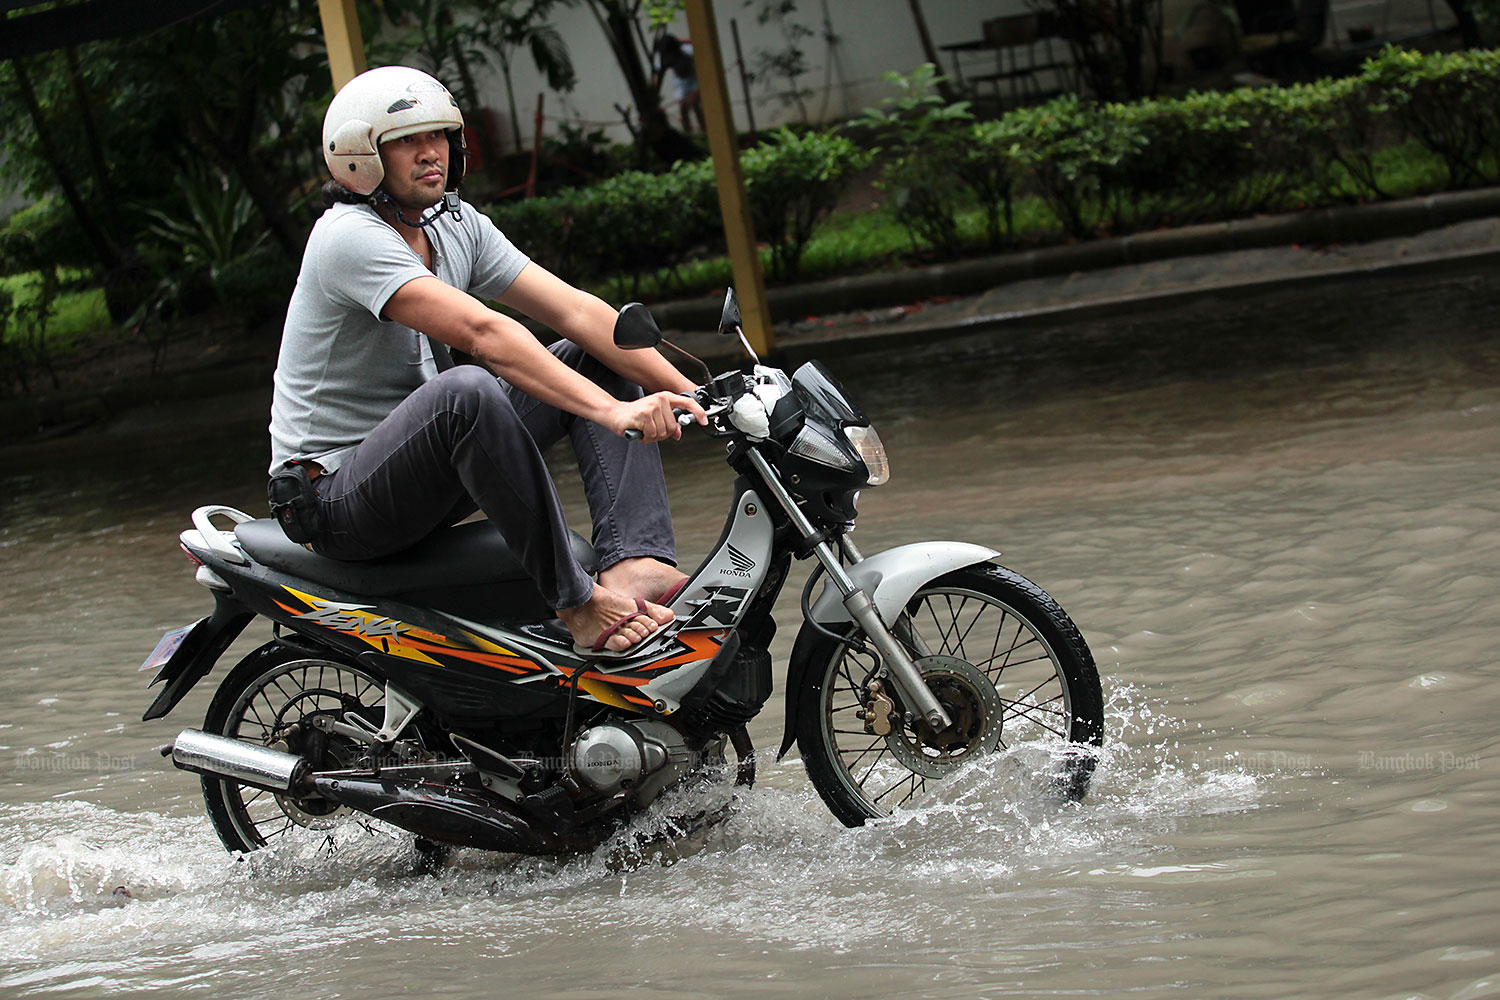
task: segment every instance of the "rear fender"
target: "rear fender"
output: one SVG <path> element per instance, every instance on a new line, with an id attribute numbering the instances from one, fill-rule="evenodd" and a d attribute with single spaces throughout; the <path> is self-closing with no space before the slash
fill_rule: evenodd
<path id="1" fill-rule="evenodd" d="M 998 551 L 965 542 L 931 541 L 904 545 L 878 553 L 845 568 L 852 581 L 871 598 L 882 620 L 888 624 L 896 621 L 907 603 L 927 583 L 952 571 L 983 562 L 1000 555 Z M 786 727 L 778 758 L 783 757 L 796 738 L 799 697 L 811 671 L 829 655 L 834 641 L 807 622 L 799 633 L 789 664 L 786 688 Z M 813 619 L 834 633 L 848 632 L 853 622 L 838 589 L 830 580 L 811 607 Z"/>
<path id="2" fill-rule="evenodd" d="M 161 718 L 171 711 L 197 682 L 207 675 L 219 658 L 242 632 L 254 616 L 253 612 L 229 594 L 215 590 L 215 606 L 212 614 L 197 624 L 152 681 L 152 685 L 165 680 L 166 685 L 143 715 L 143 721 Z"/>

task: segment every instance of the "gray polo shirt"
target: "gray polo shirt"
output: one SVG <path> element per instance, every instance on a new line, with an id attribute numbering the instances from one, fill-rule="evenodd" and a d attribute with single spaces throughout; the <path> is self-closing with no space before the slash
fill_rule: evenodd
<path id="1" fill-rule="evenodd" d="M 271 423 L 272 473 L 289 459 L 312 460 L 331 472 L 408 395 L 438 372 L 425 336 L 410 328 L 381 318 L 383 309 L 395 291 L 412 279 L 433 274 L 399 234 L 366 205 L 334 205 L 314 225 L 289 305 L 275 373 Z M 501 296 L 529 261 L 484 215 L 463 203 L 458 221 L 447 213 L 426 229 L 434 250 L 434 272 L 441 281 L 486 300 Z"/>

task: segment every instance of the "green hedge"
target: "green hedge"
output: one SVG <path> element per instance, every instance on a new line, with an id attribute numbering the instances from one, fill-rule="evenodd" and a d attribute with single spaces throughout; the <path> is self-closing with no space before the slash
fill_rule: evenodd
<path id="1" fill-rule="evenodd" d="M 628 172 L 584 188 L 574 188 L 552 196 L 494 205 L 487 210 L 496 223 L 517 245 L 548 268 L 577 281 L 587 281 L 624 273 L 637 289 L 642 279 L 672 271 L 693 251 L 723 252 L 722 231 L 715 181 L 710 160 L 679 164 L 664 174 Z M 774 280 L 795 278 L 807 241 L 857 171 L 868 165 L 869 157 L 844 136 L 815 132 L 799 135 L 782 129 L 761 145 L 744 151 L 741 158 L 750 208 L 759 238 L 770 244 L 769 268 Z"/>
<path id="2" fill-rule="evenodd" d="M 892 209 L 916 240 L 942 255 L 955 255 L 957 215 L 978 205 L 986 217 L 988 244 L 1001 247 L 1017 238 L 1008 218 L 1018 191 L 1040 197 L 1065 233 L 1075 238 L 1206 221 L 1226 220 L 1311 204 L 1391 198 L 1376 161 L 1380 150 L 1413 144 L 1443 164 L 1448 189 L 1500 183 L 1500 52 L 1425 54 L 1388 48 L 1352 77 L 1284 87 L 1249 88 L 1125 104 L 1086 103 L 1073 95 L 1009 113 L 995 123 L 957 123 L 951 132 L 960 142 L 923 141 L 887 165 L 886 184 L 895 194 L 914 184 L 912 178 L 991 177 L 990 188 L 966 180 L 967 203 L 950 198 L 917 220 L 904 204 Z"/>

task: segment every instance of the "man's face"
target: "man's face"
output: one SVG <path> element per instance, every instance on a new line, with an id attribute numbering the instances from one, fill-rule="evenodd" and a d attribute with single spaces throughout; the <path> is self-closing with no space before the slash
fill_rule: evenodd
<path id="1" fill-rule="evenodd" d="M 444 194 L 448 169 L 449 145 L 447 134 L 443 129 L 433 129 L 381 143 L 379 150 L 385 171 L 382 187 L 400 207 L 415 210 L 424 210 L 438 203 Z"/>

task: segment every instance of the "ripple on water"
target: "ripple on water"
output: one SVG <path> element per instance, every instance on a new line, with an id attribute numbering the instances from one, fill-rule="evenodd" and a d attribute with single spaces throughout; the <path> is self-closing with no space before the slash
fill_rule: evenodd
<path id="1" fill-rule="evenodd" d="M 1109 700 L 1113 740 L 1099 755 L 1093 789 L 1085 803 L 1059 802 L 1050 793 L 1054 761 L 1047 753 L 1025 745 L 973 763 L 908 811 L 851 831 L 833 821 L 794 763 L 765 764 L 763 786 L 747 791 L 720 786 L 699 793 L 698 804 L 738 800 L 727 821 L 705 833 L 656 844 L 642 843 L 672 827 L 657 813 L 593 854 L 565 860 L 509 858 L 464 850 L 435 874 L 419 874 L 406 839 L 371 836 L 351 823 L 342 828 L 332 854 L 316 839 L 236 860 L 223 855 L 205 822 L 67 801 L 0 807 L 5 872 L 0 880 L 0 966 L 24 969 L 38 987 L 43 968 L 108 967 L 110 981 L 162 974 L 159 965 L 182 970 L 274 949 L 293 968 L 321 947 L 388 936 L 515 934 L 518 948 L 537 937 L 537 904 L 545 904 L 547 934 L 587 929 L 668 943 L 689 929 L 732 934 L 784 948 L 843 951 L 882 941 L 931 942 L 970 923 L 978 899 L 1012 892 L 1023 873 L 1082 871 L 1119 852 L 1151 855 L 1153 837 L 1182 818 L 1254 808 L 1261 780 L 1231 764 L 1205 769 L 1175 761 L 1172 740 L 1183 723 L 1128 689 L 1116 689 Z M 150 963 L 138 954 L 143 936 L 152 942 Z"/>

